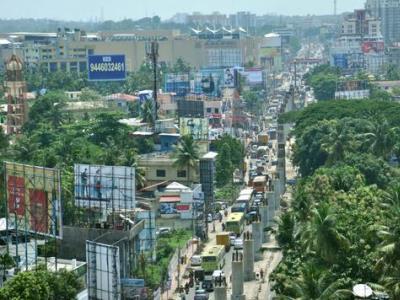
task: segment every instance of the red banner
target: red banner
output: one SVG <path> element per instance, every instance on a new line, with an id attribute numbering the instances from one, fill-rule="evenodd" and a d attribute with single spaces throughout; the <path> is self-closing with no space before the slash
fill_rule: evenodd
<path id="1" fill-rule="evenodd" d="M 48 232 L 48 217 L 47 196 L 45 191 L 39 190 L 29 190 L 30 207 L 31 213 L 31 229 L 36 232 Z"/>
<path id="2" fill-rule="evenodd" d="M 188 211 L 190 209 L 190 205 L 186 205 L 180 204 L 182 205 L 176 205 L 176 209 L 179 211 Z"/>

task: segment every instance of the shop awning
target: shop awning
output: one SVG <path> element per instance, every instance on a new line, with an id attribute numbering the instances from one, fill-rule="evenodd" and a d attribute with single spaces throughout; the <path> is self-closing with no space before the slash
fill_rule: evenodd
<path id="1" fill-rule="evenodd" d="M 162 196 L 161 195 L 159 203 L 160 202 L 161 203 L 173 203 L 180 202 L 180 196 Z"/>

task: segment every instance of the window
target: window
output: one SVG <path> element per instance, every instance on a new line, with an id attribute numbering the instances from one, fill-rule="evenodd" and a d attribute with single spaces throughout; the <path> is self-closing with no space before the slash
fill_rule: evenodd
<path id="1" fill-rule="evenodd" d="M 215 113 L 218 114 L 219 114 L 219 109 L 217 108 L 215 108 Z"/>
<path id="2" fill-rule="evenodd" d="M 207 113 L 211 113 L 211 108 L 207 108 Z"/>
<path id="3" fill-rule="evenodd" d="M 177 177 L 181 178 L 185 178 L 186 176 L 186 171 L 184 170 L 178 170 L 177 173 Z"/>
<path id="4" fill-rule="evenodd" d="M 164 170 L 159 169 L 157 170 L 156 171 L 156 176 L 159 177 L 166 177 L 166 171 Z"/>

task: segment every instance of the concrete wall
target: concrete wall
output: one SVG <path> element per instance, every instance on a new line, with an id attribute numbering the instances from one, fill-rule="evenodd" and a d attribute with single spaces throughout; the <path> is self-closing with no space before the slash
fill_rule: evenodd
<path id="1" fill-rule="evenodd" d="M 95 241 L 107 244 L 113 244 L 122 239 L 134 240 L 139 234 L 144 227 L 144 221 L 142 221 L 129 231 L 112 230 L 106 229 L 86 228 L 67 226 L 63 226 L 63 238 L 60 242 L 59 253 L 58 254 L 60 258 L 71 259 L 77 259 L 82 261 L 86 261 L 86 240 L 93 240 L 98 239 Z"/>

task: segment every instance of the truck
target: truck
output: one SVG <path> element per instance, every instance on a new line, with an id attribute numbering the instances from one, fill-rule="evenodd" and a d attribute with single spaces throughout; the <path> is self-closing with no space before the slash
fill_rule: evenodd
<path id="1" fill-rule="evenodd" d="M 258 134 L 258 145 L 262 145 L 264 146 L 268 145 L 269 137 L 268 133 L 267 132 L 263 132 L 263 133 Z"/>
<path id="2" fill-rule="evenodd" d="M 216 244 L 219 245 L 225 246 L 225 250 L 227 253 L 230 249 L 230 237 L 228 232 L 221 232 L 223 233 L 218 233 L 216 236 Z"/>

